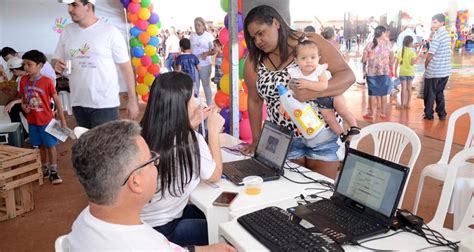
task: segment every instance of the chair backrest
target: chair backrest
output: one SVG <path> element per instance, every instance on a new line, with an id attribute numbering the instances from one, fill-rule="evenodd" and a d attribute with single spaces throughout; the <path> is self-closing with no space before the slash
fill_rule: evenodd
<path id="1" fill-rule="evenodd" d="M 474 132 L 474 104 L 463 107 L 453 112 L 449 118 L 448 125 L 445 142 L 441 158 L 438 163 L 448 164 L 451 149 L 452 145 L 456 122 L 458 118 L 466 114 L 468 114 L 470 118 L 470 125 L 469 130 L 465 144 L 463 149 L 469 148 L 474 146 L 474 140 L 473 142 Z"/>
<path id="2" fill-rule="evenodd" d="M 350 147 L 357 149 L 359 142 L 367 136 L 371 135 L 374 145 L 374 151 L 373 155 L 397 163 L 399 163 L 402 153 L 408 144 L 410 142 L 412 151 L 409 161 L 407 165 L 410 168 L 407 180 L 399 203 L 399 207 L 402 205 L 405 191 L 415 164 L 421 149 L 421 143 L 417 134 L 408 127 L 398 123 L 390 122 L 383 122 L 381 123 L 372 124 L 361 129 L 360 134 L 354 136 L 350 142 Z"/>
<path id="3" fill-rule="evenodd" d="M 459 167 L 465 165 L 466 161 L 470 159 L 474 158 L 474 146 L 463 150 L 457 153 L 453 158 L 449 164 L 449 166 L 443 186 L 440 198 L 436 212 L 434 217 L 430 223 L 429 222 L 430 227 L 434 229 L 443 227 L 448 210 L 452 195 L 455 183 L 457 172 Z M 472 207 L 473 203 L 471 198 L 470 205 L 467 214 L 471 214 L 471 224 L 473 224 L 472 219 Z M 463 227 L 464 218 L 460 227 L 460 228 L 464 228 Z"/>
<path id="4" fill-rule="evenodd" d="M 58 252 L 67 252 L 69 251 L 69 247 L 68 236 L 67 234 L 65 235 L 63 235 L 57 238 L 55 242 L 55 251 Z"/>
<path id="5" fill-rule="evenodd" d="M 464 216 L 459 227 L 457 231 L 471 232 L 473 231 L 469 226 L 473 225 L 474 223 L 474 197 L 471 197 L 470 203 L 465 215 Z"/>

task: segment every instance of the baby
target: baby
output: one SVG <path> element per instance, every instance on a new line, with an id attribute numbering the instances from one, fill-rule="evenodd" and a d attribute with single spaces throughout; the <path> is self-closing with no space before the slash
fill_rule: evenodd
<path id="1" fill-rule="evenodd" d="M 331 76 L 330 72 L 326 70 L 328 66 L 325 64 L 319 64 L 319 49 L 316 43 L 310 40 L 304 40 L 299 43 L 294 52 L 296 63 L 299 67 L 289 68 L 288 71 L 292 79 L 289 85 L 295 85 L 296 88 L 301 89 L 307 89 L 315 91 L 322 91 L 326 89 L 328 84 L 328 80 Z M 355 118 L 347 108 L 343 95 L 339 95 L 334 97 L 319 97 L 315 99 L 325 122 L 329 125 L 330 129 L 338 135 L 343 143 L 352 135 L 360 134 L 360 129 L 357 125 Z M 350 125 L 350 127 L 345 134 L 342 127 L 337 122 L 334 110 Z"/>

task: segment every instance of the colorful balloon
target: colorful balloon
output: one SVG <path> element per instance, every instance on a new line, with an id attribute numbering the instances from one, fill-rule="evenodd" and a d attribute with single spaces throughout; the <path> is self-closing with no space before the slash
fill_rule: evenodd
<path id="1" fill-rule="evenodd" d="M 240 91 L 239 94 L 239 111 L 242 112 L 247 111 L 248 107 L 248 103 L 247 100 L 248 96 L 246 92 Z"/>
<path id="2" fill-rule="evenodd" d="M 141 59 L 136 57 L 132 57 L 132 65 L 135 67 L 141 66 Z"/>
<path id="3" fill-rule="evenodd" d="M 130 40 L 130 46 L 132 47 L 143 46 L 143 45 L 139 40 L 138 38 L 134 37 L 133 36 Z"/>
<path id="4" fill-rule="evenodd" d="M 221 90 L 222 91 L 226 94 L 229 95 L 230 91 L 230 81 L 229 76 L 228 74 L 224 74 L 221 79 L 219 83 Z M 242 88 L 242 84 L 241 80 L 238 80 L 238 89 L 241 90 Z"/>
<path id="5" fill-rule="evenodd" d="M 149 91 L 148 93 L 142 96 L 141 97 L 142 101 L 146 102 L 144 103 L 148 102 L 149 98 L 149 93 L 150 95 Z"/>
<path id="6" fill-rule="evenodd" d="M 147 73 L 144 77 L 143 82 L 145 85 L 150 86 L 151 86 L 154 80 L 155 80 L 155 76 L 149 73 Z"/>
<path id="7" fill-rule="evenodd" d="M 127 8 L 129 13 L 137 13 L 140 9 L 140 5 L 137 3 L 129 3 L 128 8 Z"/>
<path id="8" fill-rule="evenodd" d="M 150 57 L 151 56 L 145 55 L 141 57 L 141 63 L 142 65 L 147 67 L 151 65 L 152 63 L 152 58 Z"/>
<path id="9" fill-rule="evenodd" d="M 138 17 L 143 20 L 148 20 L 150 18 L 151 14 L 150 10 L 146 8 L 142 8 L 139 10 Z"/>
<path id="10" fill-rule="evenodd" d="M 143 56 L 144 55 L 144 51 L 142 47 L 136 46 L 138 47 L 133 47 L 132 50 L 132 55 L 135 57 L 139 58 Z"/>
<path id="11" fill-rule="evenodd" d="M 121 0 L 121 2 L 124 8 L 127 8 L 130 2 L 130 0 Z"/>
<path id="12" fill-rule="evenodd" d="M 248 118 L 244 119 L 242 119 L 239 124 L 239 128 L 240 138 L 245 141 L 249 143 L 253 142 L 252 141 L 252 132 L 250 126 L 250 122 Z"/>
<path id="13" fill-rule="evenodd" d="M 155 64 L 159 64 L 160 63 L 160 59 L 159 59 L 158 55 L 153 55 L 152 57 L 151 55 L 152 63 Z"/>
<path id="14" fill-rule="evenodd" d="M 148 67 L 148 72 L 156 77 L 158 76 L 160 72 L 160 68 L 159 65 L 155 64 L 153 64 Z"/>
<path id="15" fill-rule="evenodd" d="M 239 33 L 241 30 L 242 32 L 243 26 L 242 19 L 242 15 L 239 13 L 238 12 L 237 19 L 237 24 Z M 228 27 L 229 19 L 228 14 L 227 14 L 224 19 L 224 24 L 227 29 L 228 29 L 229 25 Z"/>
<path id="16" fill-rule="evenodd" d="M 243 79 L 244 69 L 245 62 L 245 58 L 243 58 L 239 60 L 239 79 Z"/>
<path id="17" fill-rule="evenodd" d="M 159 17 L 158 14 L 154 13 L 151 13 L 151 15 L 149 19 L 148 20 L 149 23 L 151 24 L 155 24 L 159 21 Z"/>
<path id="18" fill-rule="evenodd" d="M 144 31 L 146 30 L 149 24 L 147 21 L 140 19 L 139 18 L 136 22 L 135 26 L 136 24 L 136 28 L 137 26 L 140 30 Z"/>
<path id="19" fill-rule="evenodd" d="M 230 99 L 229 95 L 225 94 L 222 90 L 219 90 L 215 95 L 214 100 L 215 104 L 221 109 L 229 107 L 230 103 Z"/>
<path id="20" fill-rule="evenodd" d="M 159 30 L 157 26 L 152 24 L 150 25 L 148 25 L 147 30 L 146 30 L 149 35 L 152 36 L 157 36 L 159 32 Z"/>
<path id="21" fill-rule="evenodd" d="M 146 55 L 151 56 L 156 55 L 157 51 L 157 48 L 156 47 L 151 45 L 147 45 L 146 47 L 145 45 L 144 51 Z"/>
<path id="22" fill-rule="evenodd" d="M 149 93 L 149 87 L 143 84 L 138 84 L 136 87 L 136 93 L 141 96 L 145 95 L 145 94 Z"/>
<path id="23" fill-rule="evenodd" d="M 138 19 L 138 15 L 135 13 L 128 12 L 127 17 L 129 22 L 135 24 Z"/>
<path id="24" fill-rule="evenodd" d="M 136 72 L 137 76 L 145 76 L 147 73 L 148 72 L 146 67 L 142 66 L 138 66 L 137 68 L 136 66 Z"/>
<path id="25" fill-rule="evenodd" d="M 229 74 L 230 68 L 230 63 L 228 59 L 229 58 L 224 58 L 221 64 L 221 69 L 224 75 L 225 74 Z"/>
<path id="26" fill-rule="evenodd" d="M 144 32 L 140 33 L 138 37 L 139 41 L 143 43 L 143 44 L 147 44 L 148 43 L 150 39 L 150 35 L 148 33 Z"/>
<path id="27" fill-rule="evenodd" d="M 148 44 L 149 45 L 151 45 L 157 47 L 159 44 L 159 38 L 156 36 L 151 36 L 149 41 Z"/>
<path id="28" fill-rule="evenodd" d="M 133 26 L 130 30 L 130 34 L 134 37 L 138 37 L 141 32 L 142 34 L 143 30 L 140 30 L 136 25 L 134 28 Z"/>
<path id="29" fill-rule="evenodd" d="M 151 1 L 149 0 L 141 0 L 141 7 L 147 8 L 148 7 L 149 7 Z"/>
<path id="30" fill-rule="evenodd" d="M 221 0 L 220 3 L 220 5 L 223 11 L 227 13 L 228 11 L 229 0 Z"/>
<path id="31" fill-rule="evenodd" d="M 228 44 L 229 38 L 228 29 L 226 28 L 222 28 L 224 29 L 221 29 L 218 35 L 218 38 L 222 45 L 226 44 L 227 42 Z"/>

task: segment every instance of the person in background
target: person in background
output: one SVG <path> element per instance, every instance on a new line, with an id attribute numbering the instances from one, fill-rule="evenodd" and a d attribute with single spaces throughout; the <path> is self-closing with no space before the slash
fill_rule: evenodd
<path id="1" fill-rule="evenodd" d="M 164 235 L 171 241 L 182 246 L 208 244 L 208 234 L 206 217 L 196 206 L 189 204 L 190 193 L 199 185 L 201 180 L 212 182 L 216 182 L 220 180 L 222 173 L 222 161 L 219 138 L 219 134 L 224 124 L 224 120 L 213 106 L 202 109 L 198 106 L 197 101 L 193 94 L 193 82 L 189 75 L 179 72 L 162 73 L 153 83 L 148 102 L 141 124 L 143 131 L 142 135 L 152 150 L 161 154 L 159 190 L 142 210 L 141 217 L 145 222 Z M 195 130 L 206 117 L 208 121 L 208 144 L 204 137 Z"/>
<path id="2" fill-rule="evenodd" d="M 128 93 L 127 113 L 130 118 L 135 119 L 139 113 L 135 89 L 135 82 L 126 42 L 119 30 L 113 26 L 97 18 L 95 14 L 95 6 L 96 0 L 62 0 L 68 7 L 68 11 L 73 22 L 65 27 L 62 32 L 53 57 L 52 64 L 55 71 L 61 73 L 67 68 L 72 68 L 69 77 L 71 96 L 71 102 L 73 113 L 78 125 L 89 129 L 106 122 L 118 119 L 118 108 L 120 104 L 117 67 L 119 68 L 127 85 Z"/>
<path id="3" fill-rule="evenodd" d="M 280 102 L 277 87 L 280 83 L 287 87 L 290 79 L 288 68 L 297 67 L 293 53 L 299 41 L 307 39 L 315 42 L 320 50 L 320 62 L 328 64 L 328 70 L 333 74 L 326 90 L 318 92 L 305 89 L 296 89 L 290 86 L 296 99 L 313 103 L 314 98 L 341 95 L 355 80 L 355 76 L 338 51 L 320 35 L 313 33 L 306 34 L 293 30 L 274 8 L 266 5 L 254 7 L 247 15 L 244 22 L 244 34 L 249 54 L 244 66 L 244 78 L 248 88 L 248 102 L 250 125 L 252 133 L 252 144 L 247 146 L 242 150 L 246 153 L 254 153 L 259 138 L 262 122 L 262 107 L 265 100 L 267 107 L 268 120 L 290 130 L 295 134 L 288 155 L 288 159 L 324 175 L 330 177 L 335 178 L 339 166 L 338 157 L 336 153 L 339 148 L 338 137 L 327 125 L 316 137 L 319 142 L 317 148 L 310 148 L 305 146 L 304 139 L 294 123 L 279 112 Z"/>
<path id="4" fill-rule="evenodd" d="M 180 38 L 179 40 L 177 33 L 176 35 L 176 30 L 174 26 L 171 26 L 169 30 L 169 36 L 166 40 L 166 50 L 164 58 L 165 58 L 165 67 L 166 67 L 168 71 L 174 71 L 175 69 L 176 58 L 177 58 L 180 52 L 180 44 L 179 46 Z"/>
<path id="5" fill-rule="evenodd" d="M 223 75 L 223 72 L 221 68 L 222 62 L 224 57 L 223 54 L 223 50 L 222 45 L 219 40 L 220 39 L 215 39 L 213 43 L 216 53 L 215 62 L 215 76 L 210 80 L 216 84 L 218 90 L 220 90 L 220 86 L 219 84 L 220 80 Z"/>
<path id="6" fill-rule="evenodd" d="M 141 135 L 141 128 L 136 122 L 125 120 L 118 120 L 103 124 L 84 133 L 74 144 L 72 148 L 72 162 L 74 171 L 88 198 L 88 205 L 78 216 L 72 226 L 72 231 L 68 235 L 69 251 L 174 251 L 185 252 L 184 248 L 170 242 L 164 236 L 142 221 L 140 215 L 143 206 L 148 203 L 157 190 L 157 181 L 161 175 L 158 171 L 161 162 L 159 153 L 151 151 Z M 209 246 L 189 246 L 187 251 L 236 251 L 227 244 L 214 244 Z"/>
<path id="7" fill-rule="evenodd" d="M 210 85 L 210 80 L 211 76 L 212 68 L 211 56 L 215 54 L 216 52 L 213 46 L 214 36 L 206 30 L 206 24 L 204 19 L 200 17 L 194 18 L 195 33 L 191 33 L 190 37 L 192 53 L 198 57 L 200 61 L 200 69 L 196 78 L 197 82 L 197 86 L 195 86 L 195 92 L 199 95 L 199 88 L 201 83 L 203 87 L 206 99 L 206 102 L 208 106 L 212 104 L 212 91 Z"/>
<path id="8" fill-rule="evenodd" d="M 368 88 L 369 102 L 368 112 L 363 117 L 367 119 L 373 118 L 375 114 L 375 108 L 380 108 L 380 118 L 385 119 L 387 118 L 386 110 L 387 102 L 387 95 L 390 94 L 392 87 L 391 80 L 389 76 L 390 72 L 390 67 L 393 63 L 394 58 L 389 39 L 389 31 L 383 26 L 378 26 L 375 28 L 373 40 L 366 45 L 362 59 L 364 75 L 366 75 Z"/>
<path id="9" fill-rule="evenodd" d="M 421 56 L 414 51 L 413 50 L 415 46 L 412 36 L 405 36 L 403 42 L 403 49 L 397 53 L 397 60 L 395 64 L 394 71 L 395 74 L 400 80 L 402 88 L 401 91 L 401 108 L 410 108 L 410 104 L 412 89 L 412 83 L 415 76 L 414 66 L 420 57 Z"/>
<path id="10" fill-rule="evenodd" d="M 435 32 L 426 57 L 425 64 L 424 93 L 423 91 L 424 107 L 424 114 L 423 119 L 428 120 L 433 120 L 433 107 L 436 100 L 436 111 L 440 120 L 445 120 L 447 115 L 445 105 L 444 90 L 451 74 L 451 56 L 450 38 L 445 26 L 445 18 L 444 14 L 437 14 L 432 17 L 431 27 Z"/>
<path id="11" fill-rule="evenodd" d="M 58 174 L 57 165 L 57 152 L 55 147 L 58 143 L 57 139 L 45 131 L 46 127 L 54 117 L 54 113 L 50 106 L 51 97 L 55 101 L 62 128 L 67 126 L 60 100 L 56 93 L 55 88 L 51 79 L 40 74 L 41 69 L 46 61 L 46 57 L 43 53 L 36 50 L 32 50 L 27 52 L 22 56 L 24 68 L 26 75 L 21 77 L 19 93 L 21 98 L 23 111 L 25 112 L 28 123 L 30 141 L 33 148 L 38 148 L 42 146 L 46 147 L 48 157 L 46 159 L 46 153 L 42 147 L 41 152 L 41 158 L 43 165 L 43 176 L 48 178 L 54 184 L 59 184 L 63 181 Z M 45 162 L 48 160 L 49 164 Z"/>
<path id="12" fill-rule="evenodd" d="M 192 54 L 190 40 L 186 38 L 184 38 L 179 41 L 179 45 L 181 49 L 181 54 L 177 57 L 176 62 L 176 71 L 181 71 L 188 74 L 193 79 L 194 87 L 194 95 L 199 98 L 199 82 L 198 84 L 199 79 L 197 79 L 197 74 L 201 67 L 199 63 L 201 63 L 196 55 Z"/>
<path id="13" fill-rule="evenodd" d="M 337 40 L 335 30 L 334 32 L 334 28 L 330 27 L 325 27 L 321 33 L 322 36 L 327 40 L 335 47 L 339 50 L 340 49 L 340 45 Z"/>

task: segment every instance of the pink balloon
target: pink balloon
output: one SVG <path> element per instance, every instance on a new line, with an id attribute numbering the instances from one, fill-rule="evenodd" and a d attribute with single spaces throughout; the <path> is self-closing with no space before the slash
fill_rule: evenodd
<path id="1" fill-rule="evenodd" d="M 223 28 L 219 33 L 218 38 L 222 45 L 226 44 L 229 40 L 229 39 L 228 35 L 229 36 L 227 28 Z"/>
<path id="2" fill-rule="evenodd" d="M 142 66 L 145 66 L 146 67 L 151 65 L 152 64 L 152 60 L 150 56 L 146 55 L 144 56 L 142 56 L 141 61 Z"/>
<path id="3" fill-rule="evenodd" d="M 146 21 L 139 19 L 138 19 L 135 25 L 141 30 L 146 31 L 149 23 Z"/>
<path id="4" fill-rule="evenodd" d="M 252 141 L 252 134 L 250 126 L 250 122 L 248 118 L 240 121 L 239 125 L 240 131 L 240 138 L 248 142 L 248 140 L 249 138 L 251 143 Z"/>
<path id="5" fill-rule="evenodd" d="M 238 35 L 238 39 L 239 43 L 243 43 L 241 42 L 245 40 L 244 33 L 243 32 L 239 32 Z"/>
<path id="6" fill-rule="evenodd" d="M 128 10 L 129 12 L 135 14 L 133 13 L 137 13 L 140 9 L 141 7 L 139 3 L 130 3 L 128 6 Z"/>

